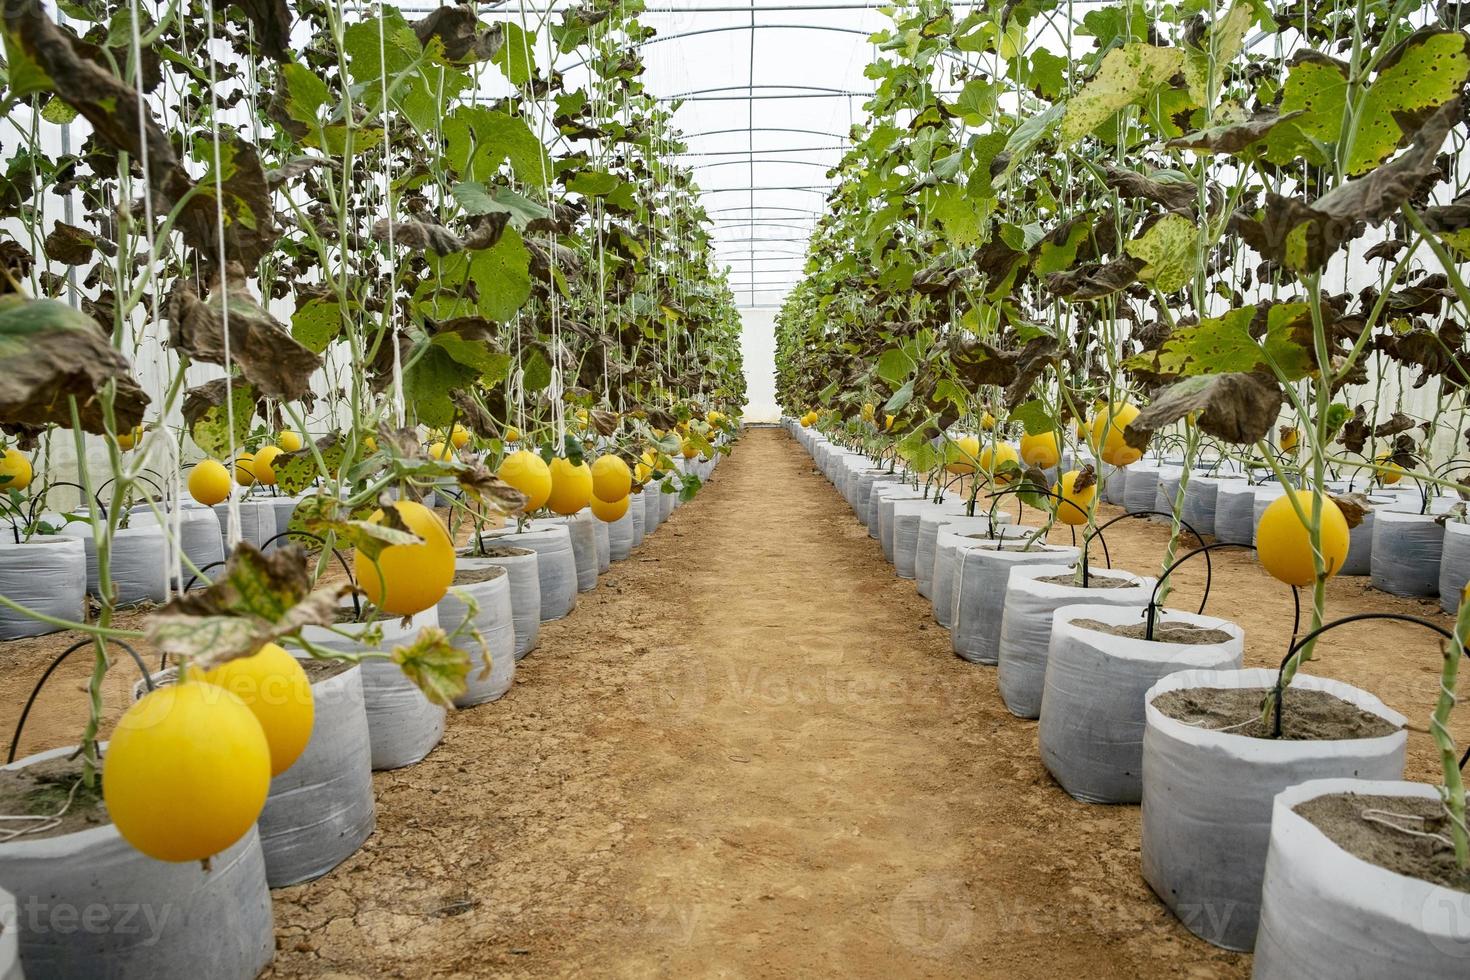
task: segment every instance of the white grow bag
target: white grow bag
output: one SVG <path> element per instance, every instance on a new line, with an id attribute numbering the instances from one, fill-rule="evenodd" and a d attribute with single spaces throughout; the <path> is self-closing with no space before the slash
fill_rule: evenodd
<path id="1" fill-rule="evenodd" d="M 38 535 L 17 545 L 7 529 L 0 530 L 0 594 L 39 613 L 74 622 L 84 619 L 87 584 L 86 550 L 82 540 L 70 535 Z M 5 607 L 0 607 L 0 641 L 54 633 L 59 628 Z"/>
<path id="2" fill-rule="evenodd" d="M 1371 563 L 1371 580 L 1374 588 L 1390 594 L 1405 597 L 1428 597 L 1438 595 L 1441 557 L 1446 533 L 1432 516 L 1383 510 L 1375 514 Z"/>
<path id="3" fill-rule="evenodd" d="M 540 607 L 539 556 L 532 549 L 488 544 L 487 545 L 505 553 L 497 555 L 483 556 L 470 553 L 458 559 L 456 566 L 474 568 L 492 565 L 505 568 L 508 574 L 508 589 L 512 613 L 515 660 L 522 659 L 539 645 Z"/>
<path id="4" fill-rule="evenodd" d="M 1308 781 L 1281 791 L 1274 799 L 1253 970 L 1253 980 L 1423 980 L 1466 976 L 1470 971 L 1470 895 L 1380 867 L 1346 852 L 1293 808 L 1320 796 L 1351 792 L 1362 795 L 1440 799 L 1437 787 L 1421 783 L 1334 778 Z"/>
<path id="5" fill-rule="evenodd" d="M 1165 692 L 1194 688 L 1247 688 L 1264 693 L 1276 683 L 1275 670 L 1189 670 L 1171 674 L 1153 685 L 1145 695 L 1141 859 L 1144 879 L 1189 930 L 1214 945 L 1245 952 L 1254 947 L 1274 797 L 1286 788 L 1312 779 L 1342 776 L 1396 780 L 1403 775 L 1406 731 L 1373 738 L 1322 741 L 1261 739 L 1196 727 L 1166 716 L 1152 703 Z M 1369 693 L 1333 680 L 1298 673 L 1292 686 L 1325 691 L 1401 727 L 1406 720 Z"/>
<path id="6" fill-rule="evenodd" d="M 1070 564 L 1078 558 L 1079 550 L 1075 547 L 1050 545 L 1040 541 L 1028 551 L 1018 550 L 1032 531 L 1017 529 L 1013 537 L 978 542 L 976 547 L 957 550 L 955 579 L 951 609 L 951 645 L 956 654 L 971 663 L 993 665 L 998 662 L 1000 637 L 1007 584 L 1012 569 L 1028 565 Z"/>
<path id="7" fill-rule="evenodd" d="M 1074 565 L 1030 564 L 1011 569 L 1005 584 L 997 654 L 999 691 L 1008 710 L 1020 718 L 1033 719 L 1040 716 L 1054 613 L 1062 607 L 1083 603 L 1106 606 L 1141 607 L 1148 602 L 1156 580 L 1113 569 L 1089 569 L 1089 581 L 1100 579 L 1133 583 L 1124 587 L 1089 588 L 1045 582 L 1040 579 L 1073 575 Z"/>
<path id="8" fill-rule="evenodd" d="M 378 771 L 398 768 L 420 762 L 441 741 L 446 725 L 446 709 L 430 701 L 403 673 L 399 666 L 387 660 L 372 659 L 361 662 L 362 684 L 371 745 L 372 769 Z M 389 652 L 396 646 L 411 643 L 422 628 L 438 625 L 436 610 L 432 608 L 414 615 L 405 627 L 397 617 L 376 623 L 382 630 L 381 646 L 371 648 Z M 321 647 L 347 652 L 359 652 L 365 647 L 358 641 L 316 626 L 305 626 L 302 636 Z M 356 634 L 367 632 L 369 624 L 337 624 L 336 629 Z"/>
<path id="9" fill-rule="evenodd" d="M 578 590 L 577 566 L 569 530 L 564 524 L 533 521 L 523 531 L 507 528 L 484 532 L 480 537 L 487 547 L 498 544 L 525 548 L 536 552 L 540 594 L 540 620 L 544 622 L 563 618 L 575 608 Z"/>
<path id="10" fill-rule="evenodd" d="M 312 684 L 314 715 L 312 732 L 306 748 L 289 769 L 272 779 L 269 796 L 258 822 L 269 885 L 276 889 L 319 878 L 355 853 L 375 828 L 375 800 L 372 784 L 372 755 L 361 667 L 356 666 Z"/>
<path id="11" fill-rule="evenodd" d="M 470 637 L 463 638 L 457 644 L 470 654 L 472 666 L 466 680 L 466 690 L 454 702 L 456 707 L 463 708 L 499 699 L 511 688 L 514 679 L 516 656 L 516 643 L 509 573 L 504 567 L 481 559 L 463 558 L 456 561 L 456 581 L 436 606 L 440 628 L 451 634 L 465 623 L 471 608 L 455 592 L 461 593 L 475 603 L 476 613 L 471 625 L 484 645 L 484 649 Z M 491 576 L 477 581 L 468 581 L 484 575 Z"/>
<path id="12" fill-rule="evenodd" d="M 1156 623 L 1184 624 L 1227 632 L 1229 640 L 1216 644 L 1174 644 L 1119 636 L 1076 625 L 1079 621 L 1090 620 L 1113 625 L 1131 625 L 1143 621 L 1143 609 L 1089 604 L 1062 606 L 1054 614 L 1040 713 L 1039 743 L 1042 760 L 1057 782 L 1073 797 L 1090 803 L 1136 803 L 1141 799 L 1145 692 L 1162 677 L 1186 669 L 1239 669 L 1243 654 L 1243 630 L 1226 620 L 1170 610 L 1158 610 Z"/>
<path id="13" fill-rule="evenodd" d="M 22 837 L 0 844 L 0 880 L 15 899 L 16 920 L 4 922 L 4 933 L 16 932 L 22 966 L 33 979 L 93 980 L 100 977 L 174 978 L 193 977 L 251 980 L 271 963 L 275 949 L 271 903 L 259 836 L 253 827 L 240 841 L 211 859 L 208 871 L 201 862 L 164 862 L 147 857 L 125 842 L 111 823 L 55 837 L 32 840 Z M 72 746 L 32 755 L 6 767 L 12 769 L 72 754 Z"/>

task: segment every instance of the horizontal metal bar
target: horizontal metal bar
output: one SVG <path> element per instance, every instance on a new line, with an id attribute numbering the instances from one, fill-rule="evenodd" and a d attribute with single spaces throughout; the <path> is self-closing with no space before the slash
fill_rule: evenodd
<path id="1" fill-rule="evenodd" d="M 801 84 L 762 83 L 762 84 L 720 86 L 690 90 L 662 97 L 668 99 L 677 99 L 728 91 L 749 92 L 756 90 L 783 89 L 851 95 L 868 94 L 867 93 L 822 86 L 813 86 Z"/>
<path id="2" fill-rule="evenodd" d="M 848 147 L 841 145 L 795 147 L 783 148 L 758 148 L 718 151 L 680 151 L 669 155 L 678 157 L 735 156 L 761 155 L 767 153 L 787 153 L 845 151 Z"/>
<path id="3" fill-rule="evenodd" d="M 833 189 L 834 185 L 796 185 L 786 186 L 752 187 L 700 188 L 699 192 L 705 194 L 735 192 L 745 193 L 754 192 L 781 191 L 790 191 L 816 193 L 824 196 Z"/>
<path id="4" fill-rule="evenodd" d="M 718 167 L 729 166 L 770 165 L 770 164 L 783 165 L 811 166 L 826 170 L 831 169 L 833 165 L 828 162 L 784 159 L 771 159 L 725 160 L 706 163 L 693 163 L 689 166 L 707 169 Z"/>
<path id="5" fill-rule="evenodd" d="M 841 140 L 848 139 L 847 134 L 832 133 L 815 129 L 795 127 L 740 127 L 736 128 L 724 129 L 679 134 L 680 141 L 705 136 L 780 132 L 785 133 L 797 133 Z"/>
<path id="6" fill-rule="evenodd" d="M 770 205 L 760 205 L 756 206 L 728 207 L 712 209 L 706 209 L 707 213 L 712 215 L 759 210 L 768 210 L 794 213 L 811 216 L 821 216 L 824 212 L 818 210 Z M 807 220 L 805 218 L 787 217 L 773 217 L 772 220 L 791 221 Z M 743 221 L 748 219 L 742 218 L 719 219 Z"/>

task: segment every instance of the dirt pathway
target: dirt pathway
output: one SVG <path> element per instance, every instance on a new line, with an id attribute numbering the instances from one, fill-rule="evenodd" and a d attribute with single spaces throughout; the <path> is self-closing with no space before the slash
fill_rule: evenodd
<path id="1" fill-rule="evenodd" d="M 1036 758 L 1034 724 L 1018 722 L 999 704 L 993 672 L 959 662 L 910 582 L 899 580 L 841 500 L 784 432 L 749 432 L 710 486 L 628 562 L 616 566 L 568 619 L 544 628 L 542 648 L 522 663 L 516 686 L 503 702 L 454 715 L 446 742 L 420 766 L 378 776 L 379 828 L 365 850 L 321 881 L 276 893 L 280 975 L 516 975 L 789 977 L 1243 975 L 1246 961 L 1190 939 L 1151 898 L 1137 873 L 1137 808 L 1082 807 L 1052 785 Z"/>

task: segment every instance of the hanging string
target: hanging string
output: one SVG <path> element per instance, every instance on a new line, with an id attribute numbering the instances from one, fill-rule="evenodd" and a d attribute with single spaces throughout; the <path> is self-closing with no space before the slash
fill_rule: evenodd
<path id="1" fill-rule="evenodd" d="M 387 223 L 386 268 L 389 279 L 389 289 L 385 306 L 393 353 L 392 390 L 396 425 L 401 428 L 406 424 L 406 409 L 403 385 L 400 333 L 396 315 L 396 252 L 394 243 L 395 225 L 392 191 L 391 137 L 389 123 L 388 75 L 383 6 L 379 4 L 377 17 L 381 100 L 380 116 L 383 133 L 383 179 L 384 209 Z M 378 271 L 379 277 L 384 270 L 384 260 L 380 259 Z"/>
<path id="2" fill-rule="evenodd" d="M 164 516 L 160 523 L 164 526 L 165 600 L 172 599 L 174 582 L 182 583 L 182 551 L 180 543 L 182 531 L 182 479 L 177 445 L 170 439 L 145 434 L 138 456 L 140 469 L 150 463 L 160 451 L 157 447 L 164 444 L 162 471 L 172 474 L 164 500 Z M 139 159 L 143 187 L 144 235 L 147 251 L 145 274 L 155 288 L 149 290 L 150 296 L 156 292 L 154 277 L 157 261 L 157 245 L 155 235 L 155 216 L 152 197 L 150 154 L 146 131 L 143 60 L 141 48 L 140 16 L 136 0 L 129 0 L 130 37 L 129 42 L 137 104 Z M 156 379 L 165 377 L 166 354 L 162 344 L 154 344 L 152 361 Z M 162 428 L 166 420 L 160 417 L 159 424 Z"/>
<path id="3" fill-rule="evenodd" d="M 219 112 L 217 66 L 214 50 L 215 43 L 214 26 L 215 9 L 213 0 L 206 0 L 206 47 L 210 85 L 210 124 L 216 204 L 216 228 L 218 251 L 218 287 L 220 291 L 221 326 L 223 334 L 223 354 L 225 377 L 225 398 L 228 455 L 232 468 L 239 465 L 236 457 L 235 418 L 232 388 L 233 365 L 229 321 L 230 304 L 228 300 L 223 192 L 222 158 L 218 116 Z M 241 538 L 238 483 L 232 472 L 226 501 L 227 519 L 225 531 L 227 550 L 232 550 Z"/>

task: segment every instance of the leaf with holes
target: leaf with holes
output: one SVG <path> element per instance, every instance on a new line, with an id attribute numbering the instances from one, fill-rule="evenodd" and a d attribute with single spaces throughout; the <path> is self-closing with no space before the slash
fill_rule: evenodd
<path id="1" fill-rule="evenodd" d="M 1125 248 L 1128 254 L 1147 263 L 1138 272 L 1138 279 L 1151 283 L 1162 292 L 1171 293 L 1189 284 L 1194 277 L 1199 257 L 1199 229 L 1188 219 L 1176 214 L 1168 214 L 1152 224 L 1142 236 L 1126 243 Z"/>
<path id="2" fill-rule="evenodd" d="M 205 454 L 217 459 L 229 459 L 232 451 L 243 446 L 247 440 L 256 411 L 256 396 L 250 384 L 237 380 L 227 385 L 227 380 L 222 378 L 188 389 L 182 407 L 182 416 L 194 442 Z M 228 386 L 230 404 L 226 405 L 226 390 Z M 229 424 L 233 415 L 233 429 Z"/>
<path id="3" fill-rule="evenodd" d="M 464 692 L 471 664 L 467 654 L 453 646 L 444 630 L 437 627 L 424 627 L 410 644 L 393 648 L 390 660 L 399 666 L 405 676 L 431 701 L 447 708 L 453 706 L 454 699 Z"/>
<path id="4" fill-rule="evenodd" d="M 347 583 L 312 592 L 306 552 L 297 544 L 284 544 L 267 556 L 248 542 L 240 542 L 230 556 L 223 572 L 208 588 L 180 595 L 147 619 L 147 640 L 161 653 L 188 660 L 203 670 L 257 652 L 263 645 L 299 631 L 305 625 L 330 625 L 334 620 L 340 599 L 352 589 Z"/>

